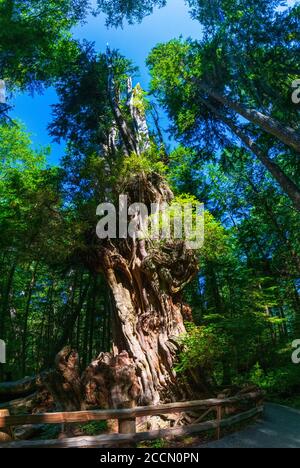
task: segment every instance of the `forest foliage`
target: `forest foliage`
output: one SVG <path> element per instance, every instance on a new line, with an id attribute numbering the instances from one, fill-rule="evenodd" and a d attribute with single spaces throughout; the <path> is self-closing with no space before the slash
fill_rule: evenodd
<path id="1" fill-rule="evenodd" d="M 1 112 L 0 133 L 0 337 L 8 344 L 8 363 L 5 368 L 6 378 L 19 378 L 50 367 L 57 352 L 67 343 L 79 350 L 83 369 L 100 351 L 109 351 L 111 344 L 111 300 L 103 276 L 90 273 L 78 252 L 87 249 L 87 232 L 97 226 L 96 208 L 106 190 L 122 185 L 136 172 L 155 170 L 166 177 L 177 197 L 187 197 L 205 204 L 205 243 L 198 253 L 199 273 L 193 283 L 186 288 L 185 298 L 192 307 L 195 322 L 187 324 L 187 335 L 182 337 L 182 351 L 176 366 L 177 372 L 199 365 L 208 372 L 216 386 L 254 382 L 270 392 L 288 396 L 300 389 L 299 368 L 291 363 L 292 341 L 300 337 L 300 216 L 299 106 L 292 102 L 292 82 L 299 77 L 300 5 L 279 10 L 280 1 L 186 0 L 194 21 L 200 21 L 204 32 L 198 40 L 180 38 L 156 46 L 149 54 L 147 62 L 151 75 L 151 88 L 143 103 L 151 124 L 151 149 L 142 156 L 118 157 L 108 163 L 98 153 L 114 120 L 107 91 L 108 67 L 105 51 L 95 51 L 93 44 L 74 40 L 71 27 L 86 19 L 94 6 L 87 1 L 74 0 L 24 1 L 0 0 L 0 78 L 5 80 L 9 93 L 27 90 L 35 93 L 53 85 L 60 101 L 54 107 L 49 130 L 54 139 L 67 141 L 67 151 L 58 168 L 47 165 L 50 148 L 35 150 L 24 125 Z M 156 7 L 164 7 L 165 0 L 131 2 L 99 0 L 95 9 L 107 14 L 107 24 L 115 27 L 141 20 Z M 126 78 L 135 71 L 134 64 L 114 51 L 114 72 L 120 94 L 126 92 Z M 175 147 L 169 150 L 157 125 L 157 102 L 168 115 Z"/>

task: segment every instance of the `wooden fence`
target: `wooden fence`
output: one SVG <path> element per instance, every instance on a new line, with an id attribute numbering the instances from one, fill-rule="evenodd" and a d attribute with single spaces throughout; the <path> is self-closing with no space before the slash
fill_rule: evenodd
<path id="1" fill-rule="evenodd" d="M 91 437 L 86 436 L 59 440 L 18 441 L 0 444 L 0 448 L 97 448 L 109 445 L 131 444 L 143 441 L 153 440 L 173 436 L 179 437 L 211 430 L 216 430 L 217 438 L 220 438 L 220 432 L 222 428 L 227 428 L 262 414 L 264 407 L 261 393 L 252 392 L 241 396 L 221 400 L 215 399 L 186 402 L 173 403 L 162 405 L 121 409 L 53 413 L 29 415 L 10 416 L 7 410 L 0 411 L 0 432 L 11 433 L 11 427 L 29 425 L 85 423 L 93 421 L 119 420 L 119 433 L 113 434 L 107 434 Z M 186 413 L 187 412 L 200 413 L 192 425 L 155 430 L 147 432 L 136 432 L 136 422 L 139 417 Z M 211 413 L 215 413 L 215 419 L 203 421 Z M 239 408 L 249 407 L 245 410 Z"/>

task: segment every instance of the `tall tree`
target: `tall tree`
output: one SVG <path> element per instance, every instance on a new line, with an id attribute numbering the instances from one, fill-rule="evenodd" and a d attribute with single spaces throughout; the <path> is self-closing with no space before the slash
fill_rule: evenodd
<path id="1" fill-rule="evenodd" d="M 200 44 L 190 42 L 172 41 L 165 45 L 160 45 L 152 51 L 148 60 L 152 76 L 152 88 L 174 122 L 174 133 L 185 142 L 202 148 L 204 143 L 211 147 L 213 142 L 221 147 L 228 138 L 228 131 L 240 140 L 262 163 L 273 175 L 283 190 L 290 198 L 299 211 L 300 190 L 295 182 L 269 154 L 284 141 L 297 150 L 298 149 L 299 132 L 264 115 L 258 110 L 250 110 L 228 97 L 228 88 L 231 94 L 241 94 L 245 101 L 245 92 L 239 88 L 239 81 L 231 81 L 233 71 L 230 63 L 223 56 L 222 49 L 215 51 L 213 42 Z M 265 132 L 277 137 L 279 142 L 270 139 L 266 140 Z M 263 146 L 259 142 L 263 140 L 268 142 Z M 244 123 L 245 117 L 250 123 Z"/>
<path id="2" fill-rule="evenodd" d="M 88 238 L 89 242 L 80 255 L 83 261 L 95 273 L 103 272 L 109 287 L 112 301 L 113 353 L 102 357 L 88 369 L 83 379 L 88 401 L 95 404 L 102 387 L 91 391 L 91 379 L 102 381 L 97 374 L 102 372 L 109 392 L 106 404 L 115 405 L 120 401 L 134 398 L 143 404 L 156 403 L 184 397 L 188 390 L 178 383 L 173 367 L 176 356 L 176 339 L 185 331 L 182 312 L 189 309 L 181 302 L 181 291 L 197 272 L 197 260 L 192 250 L 187 250 L 183 241 L 150 242 L 142 236 L 142 214 L 132 213 L 131 222 L 136 218 L 137 231 L 132 240 L 116 239 L 97 240 L 93 229 Z M 108 51 L 107 56 L 91 57 L 85 67 L 80 66 L 66 87 L 63 82 L 59 88 L 60 102 L 55 108 L 56 117 L 52 126 L 52 134 L 60 136 L 69 135 L 75 152 L 81 159 L 83 165 L 93 156 L 94 161 L 102 165 L 103 176 L 98 180 L 89 199 L 94 210 L 89 229 L 96 220 L 95 215 L 98 199 L 94 195 L 106 193 L 106 201 L 117 203 L 120 190 L 128 196 L 128 203 L 144 202 L 149 209 L 152 203 L 170 203 L 174 197 L 167 183 L 162 176 L 154 170 L 155 164 L 144 163 L 147 159 L 159 162 L 159 154 L 154 146 L 152 150 L 146 126 L 146 105 L 140 87 L 132 88 L 128 73 L 131 65 L 116 53 Z M 127 383 L 120 380 L 126 371 L 131 376 Z M 110 380 L 105 377 L 105 367 L 110 366 Z M 85 94 L 86 83 L 95 93 Z M 83 131 L 88 123 L 89 133 Z"/>

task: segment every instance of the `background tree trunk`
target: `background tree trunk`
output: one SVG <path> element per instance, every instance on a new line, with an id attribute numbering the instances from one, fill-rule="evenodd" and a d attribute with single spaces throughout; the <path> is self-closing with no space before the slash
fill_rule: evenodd
<path id="1" fill-rule="evenodd" d="M 263 114 L 255 109 L 248 109 L 241 104 L 232 100 L 225 96 L 220 94 L 202 82 L 199 86 L 208 93 L 212 97 L 225 106 L 233 110 L 250 122 L 258 126 L 266 132 L 274 136 L 281 141 L 298 152 L 300 152 L 300 135 L 296 130 L 288 126 L 285 126 L 271 117 Z"/>
<path id="2" fill-rule="evenodd" d="M 276 163 L 269 158 L 269 156 L 262 151 L 255 142 L 230 119 L 226 117 L 223 113 L 218 110 L 208 101 L 200 97 L 201 102 L 209 108 L 218 118 L 225 123 L 232 132 L 234 134 L 242 141 L 246 148 L 251 151 L 271 174 L 280 186 L 283 191 L 290 199 L 293 203 L 296 209 L 300 212 L 300 190 L 296 184 L 290 179 Z"/>

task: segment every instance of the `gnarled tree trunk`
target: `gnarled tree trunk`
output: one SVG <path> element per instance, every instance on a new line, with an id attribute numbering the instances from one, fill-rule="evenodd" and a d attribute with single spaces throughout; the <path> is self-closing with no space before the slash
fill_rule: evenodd
<path id="1" fill-rule="evenodd" d="M 137 230 L 132 239 L 96 239 L 95 235 L 89 236 L 89 244 L 82 254 L 82 260 L 95 273 L 104 273 L 111 295 L 113 315 L 112 321 L 113 331 L 112 353 L 101 354 L 80 376 L 73 360 L 74 353 L 66 349 L 58 356 L 58 361 L 63 363 L 62 367 L 57 366 L 54 385 L 50 384 L 58 400 L 64 400 L 63 393 L 74 409 L 82 408 L 87 406 L 118 407 L 129 401 L 141 405 L 156 404 L 169 401 L 190 399 L 194 396 L 186 378 L 180 383 L 174 370 L 178 349 L 178 338 L 185 333 L 184 318 L 191 320 L 191 311 L 182 301 L 181 294 L 183 289 L 194 277 L 198 270 L 197 256 L 193 250 L 188 250 L 184 241 L 170 240 L 162 242 L 146 240 L 143 236 L 139 236 L 143 223 L 142 214 L 137 212 L 131 216 L 136 222 Z M 133 90 L 129 81 L 127 103 L 129 110 L 127 117 L 123 116 L 115 86 L 111 63 L 108 59 L 108 67 L 110 71 L 108 90 L 115 119 L 114 136 L 103 150 L 107 159 L 112 158 L 123 150 L 123 155 L 129 155 L 135 152 L 137 156 L 144 154 L 150 146 L 148 130 L 142 104 L 134 108 L 136 101 L 142 94 L 141 89 Z M 128 196 L 128 204 L 143 203 L 151 213 L 151 204 L 163 205 L 173 200 L 173 194 L 164 179 L 154 172 L 146 174 L 142 171 L 137 175 L 132 177 L 126 183 L 122 194 Z M 123 140 L 122 148 L 111 148 L 119 139 Z M 118 188 L 114 187 L 106 196 L 112 197 Z M 128 123 L 128 114 L 132 120 Z M 71 406 L 64 402 L 66 408 Z M 204 391 L 200 386 L 199 392 Z"/>
<path id="2" fill-rule="evenodd" d="M 182 302 L 181 294 L 183 289 L 194 277 L 198 270 L 198 261 L 194 251 L 187 249 L 184 241 L 174 240 L 159 242 L 137 239 L 95 240 L 84 253 L 83 259 L 91 270 L 105 275 L 110 292 L 112 303 L 113 344 L 111 353 L 102 354 L 79 376 L 78 356 L 69 349 L 63 350 L 58 356 L 56 362 L 56 370 L 47 387 L 64 408 L 70 410 L 77 410 L 86 406 L 119 407 L 126 402 L 133 401 L 139 405 L 157 404 L 161 402 L 190 399 L 198 393 L 205 393 L 203 375 L 198 380 L 199 387 L 192 391 L 186 379 L 180 382 L 174 370 L 179 347 L 178 338 L 185 333 L 184 319 L 192 321 L 191 309 Z M 168 186 L 160 175 L 152 173 L 133 177 L 125 189 L 129 202 L 138 201 L 143 202 L 147 207 L 154 203 L 171 202 L 173 195 Z"/>
<path id="3" fill-rule="evenodd" d="M 132 240 L 127 242 L 109 242 L 97 252 L 94 267 L 104 272 L 112 295 L 114 315 L 113 320 L 113 355 L 116 356 L 124 351 L 128 353 L 136 369 L 141 394 L 139 401 L 143 404 L 155 404 L 161 401 L 171 400 L 185 397 L 185 391 L 178 383 L 174 369 L 174 363 L 178 349 L 177 338 L 185 332 L 183 314 L 190 320 L 191 313 L 188 307 L 182 303 L 181 292 L 183 288 L 194 276 L 198 270 L 196 257 L 193 251 L 187 250 L 183 241 L 169 242 L 156 248 L 143 240 Z M 134 179 L 128 188 L 128 194 L 131 200 L 136 200 L 134 191 L 142 187 L 141 199 L 147 206 L 151 203 L 171 200 L 172 194 L 159 175 L 151 174 L 144 177 L 140 186 L 139 178 Z"/>

